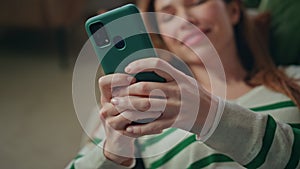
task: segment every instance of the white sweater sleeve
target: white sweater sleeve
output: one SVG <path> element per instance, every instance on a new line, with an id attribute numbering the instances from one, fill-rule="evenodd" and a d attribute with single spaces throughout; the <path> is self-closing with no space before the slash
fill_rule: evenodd
<path id="1" fill-rule="evenodd" d="M 109 160 L 104 156 L 102 147 L 100 146 L 101 144 L 95 145 L 94 143 L 88 143 L 80 152 L 78 156 L 65 168 L 70 169 L 99 169 L 97 168 L 106 169 L 126 169 L 134 167 L 135 163 L 134 163 L 129 167 L 122 166 L 115 163 Z"/>
<path id="2" fill-rule="evenodd" d="M 133 168 L 135 165 L 135 159 L 133 162 L 131 166 L 127 167 L 120 165 L 117 164 L 106 158 L 103 152 L 103 146 L 105 138 L 105 133 L 102 125 L 98 123 L 98 126 L 93 128 L 97 128 L 91 134 L 93 137 L 93 141 L 88 141 L 79 152 L 77 156 L 72 160 L 66 168 L 67 169 L 99 169 L 97 168 L 106 169 L 124 169 Z"/>
<path id="3" fill-rule="evenodd" d="M 299 129 L 290 127 L 290 125 L 277 122 L 269 115 L 265 115 L 252 112 L 252 111 L 232 103 L 226 102 L 223 114 L 217 127 L 212 135 L 205 143 L 212 148 L 228 155 L 235 161 L 248 168 L 296 168 L 299 163 L 300 143 L 300 133 Z"/>

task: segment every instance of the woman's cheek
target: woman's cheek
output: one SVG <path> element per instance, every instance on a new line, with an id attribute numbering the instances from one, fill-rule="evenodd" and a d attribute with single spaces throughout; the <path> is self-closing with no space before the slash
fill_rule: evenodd
<path id="1" fill-rule="evenodd" d="M 175 20 L 177 20 L 177 17 L 174 17 L 173 21 L 169 21 L 168 23 L 158 23 L 159 27 L 159 32 L 157 32 L 161 35 L 170 36 L 168 37 L 176 38 L 176 32 L 179 28 L 178 27 L 179 23 Z"/>

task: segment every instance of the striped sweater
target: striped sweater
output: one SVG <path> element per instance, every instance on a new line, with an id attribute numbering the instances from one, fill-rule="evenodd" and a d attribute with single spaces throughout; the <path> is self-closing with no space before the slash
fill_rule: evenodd
<path id="1" fill-rule="evenodd" d="M 238 169 L 243 168 L 289 169 L 300 168 L 300 114 L 299 110 L 289 98 L 282 94 L 271 91 L 264 86 L 259 86 L 237 99 L 226 102 L 224 111 L 219 124 L 215 131 L 205 143 L 197 140 L 195 135 L 179 129 L 171 128 L 164 130 L 162 134 L 141 137 L 137 141 L 146 168 L 185 169 L 203 168 L 208 169 L 225 168 L 234 168 Z M 94 169 L 98 168 L 117 169 L 127 168 L 126 167 L 118 165 L 105 158 L 102 148 L 103 140 L 103 130 L 100 124 L 94 135 L 94 140 L 84 146 L 77 157 L 71 162 L 67 168 L 84 169 Z M 300 78 L 300 67 L 291 66 L 286 69 L 286 73 L 290 76 L 296 78 Z"/>

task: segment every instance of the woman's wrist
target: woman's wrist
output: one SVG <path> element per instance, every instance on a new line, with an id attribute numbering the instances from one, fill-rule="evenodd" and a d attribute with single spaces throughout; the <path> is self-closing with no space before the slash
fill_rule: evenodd
<path id="1" fill-rule="evenodd" d="M 208 132 L 212 126 L 220 105 L 219 106 L 220 101 L 219 98 L 207 92 L 204 92 L 201 97 L 198 115 L 191 132 L 196 134 L 199 136 L 200 132 L 203 136 L 203 133 Z"/>
<path id="2" fill-rule="evenodd" d="M 225 102 L 224 100 L 218 97 L 213 96 L 211 103 L 211 107 L 207 116 L 204 124 L 200 132 L 198 133 L 197 134 L 197 139 L 202 141 L 206 141 L 214 132 L 219 124 L 220 121 L 224 110 Z"/>
<path id="3" fill-rule="evenodd" d="M 134 159 L 132 158 L 119 156 L 109 152 L 105 150 L 104 151 L 104 155 L 108 160 L 113 161 L 113 162 L 127 167 L 132 166 L 133 162 L 134 164 Z"/>
<path id="4" fill-rule="evenodd" d="M 129 157 L 120 156 L 110 152 L 108 147 L 107 146 L 106 142 L 105 140 L 104 146 L 103 153 L 106 158 L 111 161 L 117 164 L 122 165 L 128 167 L 133 165 L 134 161 L 134 159 Z"/>

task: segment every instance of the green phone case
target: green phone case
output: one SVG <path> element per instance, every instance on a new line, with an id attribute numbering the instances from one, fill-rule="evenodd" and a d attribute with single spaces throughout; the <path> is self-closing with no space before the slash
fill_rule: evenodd
<path id="1" fill-rule="evenodd" d="M 150 38 L 147 32 L 145 27 L 141 16 L 136 6 L 132 4 L 126 5 L 94 17 L 87 20 L 85 25 L 86 29 L 99 60 L 100 60 L 105 74 L 118 73 L 124 73 L 124 68 L 131 62 L 138 59 L 152 57 L 158 57 L 154 49 Z M 135 75 L 138 81 L 148 81 L 165 82 L 165 79 L 164 79 L 153 72 L 142 72 Z M 95 25 L 99 23 L 102 23 L 101 31 L 106 32 L 106 35 L 99 33 L 99 37 L 96 32 L 94 35 L 90 27 L 94 24 Z M 102 36 L 105 37 L 108 41 L 98 38 Z M 100 47 L 99 43 L 104 45 Z M 119 41 L 122 37 L 123 41 Z M 123 46 L 121 45 L 125 45 L 123 48 L 119 48 Z M 118 48 L 115 46 L 119 45 Z"/>

